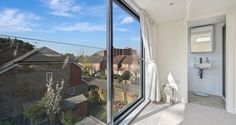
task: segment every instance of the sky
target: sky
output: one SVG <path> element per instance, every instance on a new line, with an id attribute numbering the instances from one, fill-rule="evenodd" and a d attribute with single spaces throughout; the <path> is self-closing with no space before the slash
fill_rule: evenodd
<path id="1" fill-rule="evenodd" d="M 106 0 L 1 0 L 0 9 L 0 34 L 14 36 L 38 39 L 61 42 L 73 44 L 83 45 L 96 47 L 101 48 L 106 48 Z M 123 48 L 128 47 L 132 48 L 139 49 L 140 45 L 140 29 L 139 22 L 131 16 L 126 12 L 116 5 L 113 5 L 113 30 L 114 48 Z M 90 48 L 75 46 L 60 44 L 41 42 L 37 41 L 33 41 L 27 40 L 38 47 L 46 46 L 62 53 L 72 53 L 76 55 L 81 54 L 92 54 L 97 51 L 99 51 L 99 49 Z"/>

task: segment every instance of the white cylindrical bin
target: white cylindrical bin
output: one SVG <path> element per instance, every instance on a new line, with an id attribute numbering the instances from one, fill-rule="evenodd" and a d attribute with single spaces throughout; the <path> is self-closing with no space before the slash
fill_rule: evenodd
<path id="1" fill-rule="evenodd" d="M 175 91 L 174 87 L 169 84 L 165 84 L 164 86 L 163 84 L 163 101 L 170 104 L 174 104 L 176 100 L 175 95 Z"/>

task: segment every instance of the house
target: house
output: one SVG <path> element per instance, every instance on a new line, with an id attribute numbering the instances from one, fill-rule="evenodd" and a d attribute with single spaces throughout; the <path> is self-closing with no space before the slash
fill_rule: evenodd
<path id="1" fill-rule="evenodd" d="M 127 48 L 113 48 L 113 57 L 117 56 L 118 55 L 132 55 L 137 54 L 137 50 L 134 50 L 136 49 L 125 47 Z M 97 55 L 102 56 L 106 56 L 107 54 L 106 50 L 102 50 L 94 54 Z"/>
<path id="2" fill-rule="evenodd" d="M 140 67 L 139 63 L 140 65 L 140 60 L 138 56 L 139 55 L 127 55 L 127 57 L 126 55 L 124 59 L 121 63 L 121 67 L 123 71 L 131 71 L 132 74 L 133 72 L 133 74 L 138 76 Z"/>
<path id="3" fill-rule="evenodd" d="M 125 70 L 130 70 L 131 68 L 136 70 L 138 65 L 139 65 L 138 62 L 140 62 L 136 59 L 138 59 L 137 52 L 135 49 L 129 48 L 125 47 L 127 48 L 122 49 L 116 48 L 113 49 L 113 68 L 114 74 L 119 74 L 121 75 L 124 71 Z M 103 51 L 99 51 L 94 54 L 90 56 L 83 56 L 78 60 L 81 65 L 86 69 L 84 70 L 88 70 L 89 73 L 92 74 L 96 73 L 100 71 L 105 71 L 106 67 L 106 50 L 101 50 Z M 126 60 L 124 64 L 123 61 L 123 60 Z"/>
<path id="4" fill-rule="evenodd" d="M 83 56 L 78 60 L 80 64 L 84 67 L 84 69 L 89 71 L 90 74 L 92 74 L 100 71 L 105 68 L 103 66 L 104 58 L 106 57 L 102 56 L 98 55 L 100 54 L 95 55 L 97 54 L 90 56 Z"/>
<path id="5" fill-rule="evenodd" d="M 123 60 L 127 57 L 124 55 L 118 55 L 114 57 L 113 60 L 113 70 L 114 74 L 120 74 L 121 76 L 122 72 L 120 69 L 122 68 L 122 64 Z"/>
<path id="6" fill-rule="evenodd" d="M 64 81 L 64 85 L 62 98 L 66 98 L 82 94 L 86 96 L 88 89 L 88 85 L 86 81 L 82 80 L 82 67 L 73 60 L 73 58 L 67 55 L 63 55 L 53 50 L 46 47 L 35 49 L 28 52 L 23 55 L 16 58 L 4 64 L 0 68 L 0 103 L 0 113 L 1 118 L 11 117 L 15 117 L 21 114 L 23 110 L 22 104 L 37 100 L 41 100 L 44 95 L 46 91 L 46 84 L 51 81 L 56 84 Z"/>

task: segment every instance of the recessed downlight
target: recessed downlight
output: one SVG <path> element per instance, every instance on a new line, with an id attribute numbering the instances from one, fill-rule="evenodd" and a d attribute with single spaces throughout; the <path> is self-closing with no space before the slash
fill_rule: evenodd
<path id="1" fill-rule="evenodd" d="M 168 4 L 171 6 L 173 6 L 175 4 L 172 2 Z"/>

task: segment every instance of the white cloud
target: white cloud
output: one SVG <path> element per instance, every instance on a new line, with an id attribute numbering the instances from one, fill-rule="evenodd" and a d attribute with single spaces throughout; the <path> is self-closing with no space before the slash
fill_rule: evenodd
<path id="1" fill-rule="evenodd" d="M 123 18 L 120 23 L 123 24 L 129 24 L 134 22 L 134 19 L 132 17 L 128 16 L 128 17 Z"/>
<path id="2" fill-rule="evenodd" d="M 6 8 L 7 9 L 0 10 L 0 31 L 16 32 L 23 31 L 32 31 L 32 28 L 35 26 L 33 22 L 40 19 L 39 18 L 39 17 L 31 13 L 19 10 L 18 9 Z"/>
<path id="3" fill-rule="evenodd" d="M 84 14 L 82 15 L 87 15 L 96 17 L 100 16 L 101 18 L 101 16 L 106 17 L 106 6 L 104 5 L 94 5 L 96 6 L 91 6 L 85 7 L 82 13 Z"/>
<path id="4" fill-rule="evenodd" d="M 76 13 L 79 13 L 81 9 L 81 7 L 77 4 L 76 4 L 74 0 L 43 0 L 43 1 L 51 10 L 51 12 L 49 12 L 53 15 L 60 16 L 72 16 Z"/>
<path id="5" fill-rule="evenodd" d="M 104 25 L 94 25 L 87 22 L 78 22 L 78 23 L 66 25 L 62 25 L 58 27 L 55 28 L 55 30 L 62 31 L 72 31 L 87 32 L 97 32 L 106 31 L 106 29 Z"/>
<path id="6" fill-rule="evenodd" d="M 140 36 L 135 36 L 137 37 L 131 37 L 130 40 L 133 41 L 140 41 L 141 37 L 140 39 Z"/>
<path id="7" fill-rule="evenodd" d="M 127 32 L 129 30 L 125 28 L 114 28 L 114 30 L 122 32 Z"/>
<path id="8" fill-rule="evenodd" d="M 56 27 L 54 29 L 58 31 L 71 31 L 86 32 L 101 32 L 106 31 L 106 29 L 105 25 L 96 25 L 86 22 L 77 22 L 79 23 L 69 24 L 63 24 Z M 129 30 L 125 28 L 114 28 L 115 31 L 126 32 Z"/>

